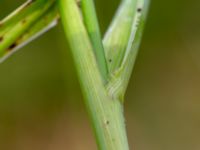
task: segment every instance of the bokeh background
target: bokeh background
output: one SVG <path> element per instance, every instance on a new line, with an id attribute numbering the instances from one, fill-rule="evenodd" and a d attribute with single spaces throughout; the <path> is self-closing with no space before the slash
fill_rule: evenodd
<path id="1" fill-rule="evenodd" d="M 128 135 L 131 149 L 140 150 L 200 150 L 200 0 L 168 0 L 164 1 L 160 0 L 152 0 L 150 11 L 140 51 L 126 97 L 125 109 Z M 19 51 L 8 59 L 8 60 L 0 65 L 0 150 L 97 150 L 88 117 L 84 107 L 83 100 L 79 86 L 70 51 L 66 44 L 61 24 Z M 97 9 L 102 31 L 104 33 L 120 0 L 96 0 Z M 2 18 L 21 4 L 25 0 L 0 0 L 0 18 Z"/>

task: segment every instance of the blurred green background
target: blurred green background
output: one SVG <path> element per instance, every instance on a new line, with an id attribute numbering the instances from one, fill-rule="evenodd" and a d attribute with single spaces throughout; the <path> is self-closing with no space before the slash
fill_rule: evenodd
<path id="1" fill-rule="evenodd" d="M 152 0 L 150 11 L 140 51 L 126 97 L 126 104 L 125 109 L 129 140 L 131 149 L 140 150 L 200 150 L 200 0 L 169 0 L 165 1 L 157 0 Z M 12 56 L 5 62 L 0 65 L 0 150 L 92 150 L 96 149 L 94 138 L 84 105 L 70 51 L 66 44 L 61 24 L 55 28 L 27 46 L 22 49 Z M 102 31 L 104 33 L 120 0 L 96 0 L 97 8 Z M 21 4 L 25 0 L 0 0 L 0 18 L 2 18 Z"/>

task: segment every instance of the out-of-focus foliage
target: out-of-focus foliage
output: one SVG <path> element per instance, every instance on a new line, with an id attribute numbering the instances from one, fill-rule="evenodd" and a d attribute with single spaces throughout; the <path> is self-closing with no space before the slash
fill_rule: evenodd
<path id="1" fill-rule="evenodd" d="M 196 0 L 191 1 L 181 0 L 170 0 L 166 1 L 152 0 L 150 12 L 146 27 L 142 44 L 127 95 L 126 106 L 125 106 L 129 139 L 131 149 L 142 150 L 196 150 L 200 149 L 200 100 L 200 42 L 200 1 Z M 95 149 L 95 145 L 87 116 L 85 112 L 81 94 L 71 56 L 65 41 L 63 32 L 60 25 L 43 36 L 16 53 L 0 66 L 0 149 L 17 150 L 58 150 L 62 150 L 66 149 L 75 150 L 91 150 Z M 118 0 L 96 0 L 97 8 L 102 31 L 105 31 L 119 2 Z M 22 3 L 24 0 L 0 0 L 0 18 L 2 18 Z"/>

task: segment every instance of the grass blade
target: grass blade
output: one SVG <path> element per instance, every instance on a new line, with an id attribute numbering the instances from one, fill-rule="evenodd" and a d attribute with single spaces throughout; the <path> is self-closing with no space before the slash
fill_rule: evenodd
<path id="1" fill-rule="evenodd" d="M 107 86 L 108 93 L 113 97 L 117 97 L 118 98 L 122 101 L 124 101 L 124 95 L 126 91 L 129 81 L 133 68 L 136 58 L 141 40 L 147 13 L 148 12 L 149 0 L 137 0 L 135 4 L 136 8 L 133 17 L 132 21 L 130 24 L 130 34 L 128 37 L 126 45 L 124 42 L 123 48 L 125 48 L 124 54 L 121 63 L 118 68 L 114 68 L 116 69 L 112 75 L 112 78 L 110 82 Z M 122 17 L 126 18 L 122 12 L 123 9 L 129 9 L 125 7 L 127 6 L 122 4 L 121 9 L 121 14 L 119 13 L 114 21 L 114 23 L 119 21 L 121 16 Z M 117 29 L 111 27 L 110 35 L 110 37 L 116 33 L 112 33 Z M 109 44 L 111 47 L 115 47 L 115 43 L 114 41 L 112 42 L 113 39 L 111 37 L 111 41 Z M 112 52 L 112 48 L 111 49 L 107 49 L 110 53 Z M 116 46 L 116 49 L 121 47 Z M 122 29 L 118 29 L 123 31 L 123 27 Z M 120 37 L 117 38 L 120 40 Z"/>
<path id="2" fill-rule="evenodd" d="M 29 29 L 24 33 L 21 35 L 19 39 L 18 39 L 13 43 L 16 43 L 16 47 L 14 47 L 8 51 L 4 51 L 3 57 L 0 58 L 0 63 L 3 62 L 10 56 L 18 50 L 29 43 L 30 42 L 37 38 L 41 35 L 43 34 L 52 28 L 57 24 L 59 17 L 57 9 L 57 5 L 54 4 L 47 12 L 47 13 L 40 17 L 40 18 L 36 23 L 32 25 L 30 29 Z"/>
<path id="3" fill-rule="evenodd" d="M 137 7 L 137 12 L 132 25 L 132 29 L 130 38 L 128 43 L 128 47 L 127 47 L 125 56 L 123 60 L 122 65 L 120 69 L 122 81 L 122 94 L 124 94 L 127 88 L 132 72 L 136 59 L 141 42 L 142 37 L 145 23 L 146 21 L 150 1 L 148 0 L 138 0 Z"/>
<path id="4" fill-rule="evenodd" d="M 26 31 L 30 29 L 38 20 L 42 16 L 48 11 L 55 2 L 54 0 L 37 0 L 29 5 L 25 5 L 27 6 L 23 8 L 26 10 L 21 9 L 20 11 L 15 11 L 20 14 L 12 14 L 11 17 L 10 17 L 1 23 L 0 32 L 1 33 L 0 38 L 0 58 L 1 58 L 7 53 L 12 50 L 19 45 L 16 43 L 21 37 L 22 35 L 26 33 Z"/>
<path id="5" fill-rule="evenodd" d="M 99 25 L 97 18 L 97 17 L 93 0 L 82 0 L 81 3 L 83 14 L 83 19 L 87 30 L 90 37 L 90 38 L 94 51 L 97 61 L 99 68 L 100 71 L 104 80 L 107 81 L 108 77 L 108 71 L 107 64 L 105 56 L 104 48 L 102 42 L 100 30 Z"/>
<path id="6" fill-rule="evenodd" d="M 136 4 L 137 0 L 123 0 L 115 16 L 111 25 L 106 33 L 103 41 L 106 54 L 107 61 L 109 68 L 109 72 L 112 73 L 117 70 L 120 66 L 124 57 L 126 48 L 127 48 L 127 44 L 130 36 L 132 23 L 136 10 Z"/>

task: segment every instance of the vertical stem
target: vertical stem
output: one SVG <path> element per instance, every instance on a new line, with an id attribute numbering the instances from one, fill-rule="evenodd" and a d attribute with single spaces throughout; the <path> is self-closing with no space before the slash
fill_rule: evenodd
<path id="1" fill-rule="evenodd" d="M 92 47 L 91 42 L 83 23 L 81 19 L 78 8 L 74 0 L 59 0 L 59 5 L 61 17 L 64 26 L 64 30 L 72 50 L 72 52 L 80 81 L 84 96 L 86 105 L 92 121 L 99 149 L 102 150 L 129 150 L 128 145 L 125 127 L 124 123 L 123 110 L 122 105 L 118 99 L 113 99 L 109 97 L 105 88 L 104 83 L 102 79 Z"/>

